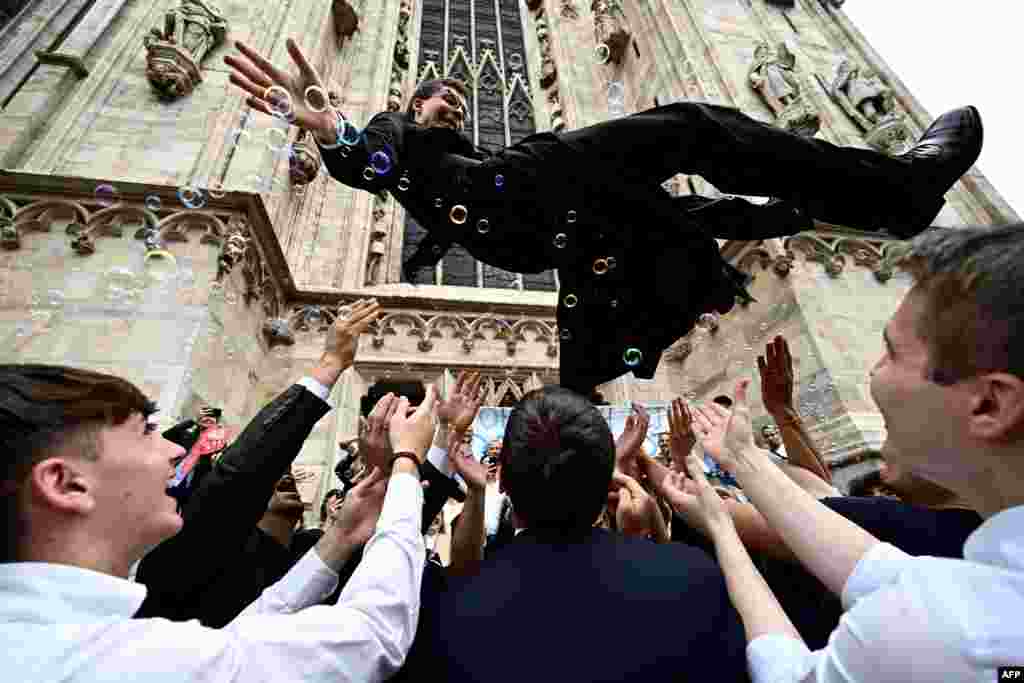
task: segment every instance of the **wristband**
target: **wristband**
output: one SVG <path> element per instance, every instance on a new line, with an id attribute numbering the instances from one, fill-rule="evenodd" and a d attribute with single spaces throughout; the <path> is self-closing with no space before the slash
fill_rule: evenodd
<path id="1" fill-rule="evenodd" d="M 396 461 L 401 458 L 407 458 L 412 460 L 416 466 L 418 473 L 420 470 L 420 461 L 412 452 L 400 452 L 394 454 L 389 463 L 388 469 L 392 470 Z"/>

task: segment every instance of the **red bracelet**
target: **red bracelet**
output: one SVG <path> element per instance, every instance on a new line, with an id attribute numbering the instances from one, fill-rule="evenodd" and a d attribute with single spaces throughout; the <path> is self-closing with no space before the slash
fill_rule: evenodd
<path id="1" fill-rule="evenodd" d="M 418 471 L 419 471 L 421 463 L 414 453 L 410 452 L 401 452 L 393 455 L 389 463 L 389 470 L 393 469 L 393 467 L 396 461 L 401 458 L 408 458 L 414 462 Z"/>

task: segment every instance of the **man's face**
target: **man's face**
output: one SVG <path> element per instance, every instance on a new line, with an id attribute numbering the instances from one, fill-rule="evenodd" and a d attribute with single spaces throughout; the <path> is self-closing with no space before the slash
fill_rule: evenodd
<path id="1" fill-rule="evenodd" d="M 488 482 L 496 481 L 499 475 L 500 469 L 500 456 L 502 445 L 500 441 L 492 441 L 487 448 L 483 462 L 487 467 L 487 478 Z"/>
<path id="2" fill-rule="evenodd" d="M 968 446 L 964 437 L 970 412 L 969 383 L 963 382 L 946 388 L 925 379 L 928 361 L 926 344 L 916 333 L 915 324 L 924 311 L 926 301 L 921 290 L 914 288 L 904 299 L 885 330 L 885 351 L 871 371 L 871 393 L 885 420 L 891 452 L 888 461 L 906 471 L 943 485 L 960 481 L 971 464 L 964 456 Z"/>
<path id="3" fill-rule="evenodd" d="M 782 444 L 779 434 L 775 427 L 770 425 L 767 425 L 762 428 L 762 435 L 769 448 L 773 450 L 779 448 Z"/>
<path id="4" fill-rule="evenodd" d="M 121 425 L 101 429 L 98 434 L 99 457 L 95 460 L 75 459 L 72 467 L 80 466 L 83 480 L 92 504 L 88 513 L 95 525 L 92 531 L 99 537 L 134 556 L 176 534 L 182 526 L 182 520 L 177 511 L 177 501 L 167 493 L 168 481 L 174 474 L 174 464 L 186 453 L 182 447 L 163 438 L 155 423 L 150 423 L 140 414 L 133 414 Z"/>
<path id="5" fill-rule="evenodd" d="M 267 508 L 268 513 L 280 516 L 297 518 L 301 516 L 304 510 L 304 506 L 298 491 L 294 476 L 290 472 L 279 479 Z"/>
<path id="6" fill-rule="evenodd" d="M 458 131 L 462 131 L 468 118 L 468 109 L 464 98 L 455 90 L 448 86 L 444 86 L 431 97 L 414 101 L 414 107 L 416 114 L 416 123 L 426 127 L 444 127 Z"/>
<path id="7" fill-rule="evenodd" d="M 663 457 L 667 457 L 670 452 L 671 440 L 670 434 L 666 433 L 660 433 L 658 436 L 658 454 Z"/>

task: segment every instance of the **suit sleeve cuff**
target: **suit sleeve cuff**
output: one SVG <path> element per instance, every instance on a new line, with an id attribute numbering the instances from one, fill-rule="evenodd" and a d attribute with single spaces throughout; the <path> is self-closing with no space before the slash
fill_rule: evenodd
<path id="1" fill-rule="evenodd" d="M 329 398 L 331 388 L 324 385 L 312 377 L 307 376 L 300 379 L 297 383 L 305 388 L 326 403 L 332 408 L 334 407 Z"/>

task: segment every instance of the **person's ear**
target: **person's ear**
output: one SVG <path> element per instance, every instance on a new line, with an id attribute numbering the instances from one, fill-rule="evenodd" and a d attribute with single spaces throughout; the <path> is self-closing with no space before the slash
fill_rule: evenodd
<path id="1" fill-rule="evenodd" d="M 65 513 L 74 514 L 82 514 L 90 512 L 95 506 L 96 502 L 94 497 L 92 484 L 77 461 L 65 457 L 52 457 L 34 465 L 30 474 L 30 483 L 33 497 L 42 501 L 50 507 Z"/>
<path id="2" fill-rule="evenodd" d="M 982 440 L 1000 442 L 1024 440 L 1024 379 L 1008 373 L 991 373 L 980 377 L 968 384 L 967 389 L 970 393 L 969 431 L 971 435 Z"/>

